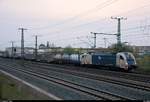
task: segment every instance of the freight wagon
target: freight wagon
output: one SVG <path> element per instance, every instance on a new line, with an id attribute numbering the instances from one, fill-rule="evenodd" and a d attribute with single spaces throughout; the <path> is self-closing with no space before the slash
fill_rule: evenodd
<path id="1" fill-rule="evenodd" d="M 80 65 L 80 55 L 78 54 L 69 54 L 71 55 L 67 54 L 56 54 L 54 58 L 54 62 L 56 63 L 63 64 L 69 64 Z"/>

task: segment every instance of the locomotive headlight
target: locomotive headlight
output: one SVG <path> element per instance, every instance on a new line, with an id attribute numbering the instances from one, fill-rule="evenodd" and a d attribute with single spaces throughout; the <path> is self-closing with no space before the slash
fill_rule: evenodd
<path id="1" fill-rule="evenodd" d="M 127 66 L 126 64 L 125 69 L 128 70 L 128 65 Z"/>
<path id="2" fill-rule="evenodd" d="M 137 65 L 136 61 L 135 60 L 135 65 Z"/>
<path id="3" fill-rule="evenodd" d="M 125 70 L 128 70 L 128 63 L 126 61 L 124 66 Z"/>
<path id="4" fill-rule="evenodd" d="M 128 68 L 128 63 L 127 64 L 126 62 L 125 67 Z"/>

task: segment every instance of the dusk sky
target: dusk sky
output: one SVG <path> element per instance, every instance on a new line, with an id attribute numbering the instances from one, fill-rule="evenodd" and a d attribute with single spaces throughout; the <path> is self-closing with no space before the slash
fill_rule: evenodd
<path id="1" fill-rule="evenodd" d="M 70 45 L 74 47 L 90 47 L 93 42 L 93 35 L 89 32 L 112 33 L 117 33 L 117 20 L 111 19 L 111 16 L 119 16 L 127 18 L 127 20 L 121 20 L 122 38 L 122 42 L 128 42 L 132 45 L 145 46 L 150 46 L 150 0 L 0 0 L 0 49 L 11 46 L 10 41 L 15 41 L 15 46 L 20 46 L 21 32 L 17 29 L 21 27 L 29 29 L 25 33 L 25 46 L 34 46 L 34 35 L 39 35 L 38 44 L 42 43 L 46 44 L 46 40 L 58 46 L 64 47 Z M 97 47 L 104 47 L 104 38 L 106 38 L 107 46 L 117 42 L 116 40 L 116 36 L 101 35 L 97 35 Z"/>

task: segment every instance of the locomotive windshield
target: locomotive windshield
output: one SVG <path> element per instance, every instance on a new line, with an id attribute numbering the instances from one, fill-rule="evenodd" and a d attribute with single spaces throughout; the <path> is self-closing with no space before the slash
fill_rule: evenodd
<path id="1" fill-rule="evenodd" d="M 135 59 L 133 55 L 129 53 L 125 53 L 125 54 L 128 64 L 135 64 Z"/>
<path id="2" fill-rule="evenodd" d="M 133 56 L 131 54 L 127 53 L 125 53 L 126 58 L 129 60 L 134 60 Z"/>

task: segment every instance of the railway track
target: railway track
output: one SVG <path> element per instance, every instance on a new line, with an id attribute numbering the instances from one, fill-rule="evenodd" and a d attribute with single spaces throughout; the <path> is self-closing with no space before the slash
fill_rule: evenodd
<path id="1" fill-rule="evenodd" d="M 46 80 L 62 85 L 76 90 L 84 93 L 94 97 L 97 99 L 98 99 L 102 100 L 100 99 L 107 100 L 105 99 L 110 100 L 118 100 L 125 99 L 123 100 L 127 99 L 131 99 L 126 97 L 127 98 L 125 98 L 118 95 L 116 95 L 109 93 L 104 92 L 94 89 L 78 84 L 73 83 L 68 81 L 63 80 L 63 79 L 50 76 L 46 75 L 43 73 L 35 72 L 31 70 L 26 70 L 15 68 L 17 66 L 12 67 L 12 66 L 2 64 L 4 65 L 0 67 L 7 67 L 7 69 L 18 71 L 28 74 L 38 77 L 39 77 Z"/>
<path id="2" fill-rule="evenodd" d="M 66 73 L 71 75 L 78 76 L 86 78 L 91 79 L 98 81 L 103 81 L 116 84 L 123 85 L 129 87 L 137 88 L 138 89 L 150 91 L 150 85 L 149 83 L 145 83 L 131 80 L 124 79 L 120 78 L 112 77 L 101 75 L 97 75 L 83 72 L 75 71 L 74 70 L 62 69 L 56 68 L 56 67 L 54 68 L 50 66 L 43 66 L 43 63 L 42 65 L 40 64 L 41 66 L 29 63 L 28 63 L 24 62 L 26 63 L 25 66 L 29 68 L 29 66 L 30 68 L 35 67 L 40 69 L 38 70 L 42 69 L 41 71 L 45 69 L 48 71 L 50 71 L 48 70 L 54 71 L 58 73 Z M 30 64 L 30 66 L 29 65 L 27 64 Z"/>
<path id="3" fill-rule="evenodd" d="M 108 79 L 104 78 L 106 79 L 103 78 L 103 80 L 101 76 L 101 78 L 97 76 L 93 77 L 94 76 L 90 77 L 92 76 L 88 76 L 82 73 L 84 75 L 80 75 L 82 74 L 78 72 L 75 74 L 74 75 L 75 71 L 71 72 L 72 71 L 65 71 L 67 70 L 63 71 L 62 70 L 64 69 L 59 70 L 61 69 L 58 70 L 57 71 L 55 70 L 52 71 L 59 73 L 63 73 L 70 74 L 71 76 L 71 74 L 75 76 L 82 77 L 98 81 L 106 81 L 104 82 L 108 81 L 106 82 L 117 84 L 123 85 L 128 87 L 137 88 L 141 90 L 144 90 L 149 91 L 149 87 L 144 87 L 146 86 L 142 87 L 144 86 L 141 87 L 140 85 L 134 84 L 131 85 L 131 83 L 126 84 L 121 82 L 118 83 L 118 81 L 110 80 L 109 78 L 109 82 Z M 46 76 L 49 74 L 44 73 L 48 71 L 48 70 L 52 70 L 52 69 L 52 67 L 48 66 L 46 67 L 42 65 L 42 66 L 37 65 L 33 64 L 29 63 L 31 64 L 25 62 L 24 64 L 26 67 L 27 68 L 32 69 L 32 71 L 35 70 L 36 71 L 37 70 L 40 72 L 38 73 L 40 76 L 41 72 L 46 74 L 42 74 L 44 75 L 43 76 L 47 75 L 45 76 L 49 77 L 51 76 Z M 119 96 L 121 100 L 122 99 L 132 99 L 127 97 L 125 98 L 126 97 L 121 97 L 118 95 L 117 98 Z M 18 65 L 16 63 L 13 65 Z M 53 68 L 54 69 L 59 69 L 55 67 L 56 68 Z M 44 70 L 45 72 L 42 71 Z M 62 80 L 65 81 L 67 80 Z M 110 92 L 109 94 L 111 95 Z M 87 74 L 89 74 L 88 72 Z M 76 85 L 78 85 L 77 83 Z"/>
<path id="4" fill-rule="evenodd" d="M 69 69 L 76 70 L 76 69 L 82 71 L 90 73 L 93 73 L 99 75 L 99 74 L 103 75 L 107 76 L 106 75 L 114 77 L 124 78 L 133 80 L 138 81 L 149 83 L 150 83 L 150 75 L 145 75 L 137 73 L 129 73 L 114 71 L 105 70 L 101 70 L 97 68 L 92 68 L 94 69 L 90 68 L 81 67 L 69 66 L 63 65 L 49 64 L 45 63 L 35 62 L 27 61 L 30 63 L 37 64 L 35 65 L 48 66 L 53 66 L 59 68 L 65 69 Z"/>
<path id="5" fill-rule="evenodd" d="M 70 66 L 66 65 L 61 65 L 53 64 L 45 63 L 30 61 L 26 61 L 24 62 L 32 63 L 38 65 L 52 67 L 52 66 L 57 68 L 73 70 L 78 70 L 76 71 L 80 70 L 82 72 L 86 72 L 91 74 L 100 75 L 106 75 L 104 76 L 108 75 L 107 76 L 120 78 L 129 79 L 134 81 L 138 81 L 148 83 L 150 83 L 150 75 L 145 75 L 140 73 L 134 72 L 136 73 L 128 73 L 117 71 L 103 70 L 100 68 L 91 68 L 83 67 L 68 65 Z M 20 60 L 16 60 L 14 61 L 20 62 Z M 9 60 L 11 59 L 7 59 L 5 60 Z"/>
<path id="6" fill-rule="evenodd" d="M 138 89 L 150 91 L 150 85 L 149 83 L 145 83 L 131 80 L 129 80 L 121 78 L 112 77 L 101 75 L 96 75 L 88 73 L 71 70 L 65 69 L 59 69 L 48 66 L 49 67 L 45 66 L 41 66 L 33 64 L 30 64 L 30 66 L 26 64 L 26 67 L 30 67 L 31 69 L 31 66 L 34 67 L 41 69 L 46 69 L 47 71 L 50 70 L 61 73 L 66 73 L 72 75 L 78 76 L 91 79 L 99 81 L 103 81 L 116 84 L 122 85 L 130 87 L 133 87 Z"/>

